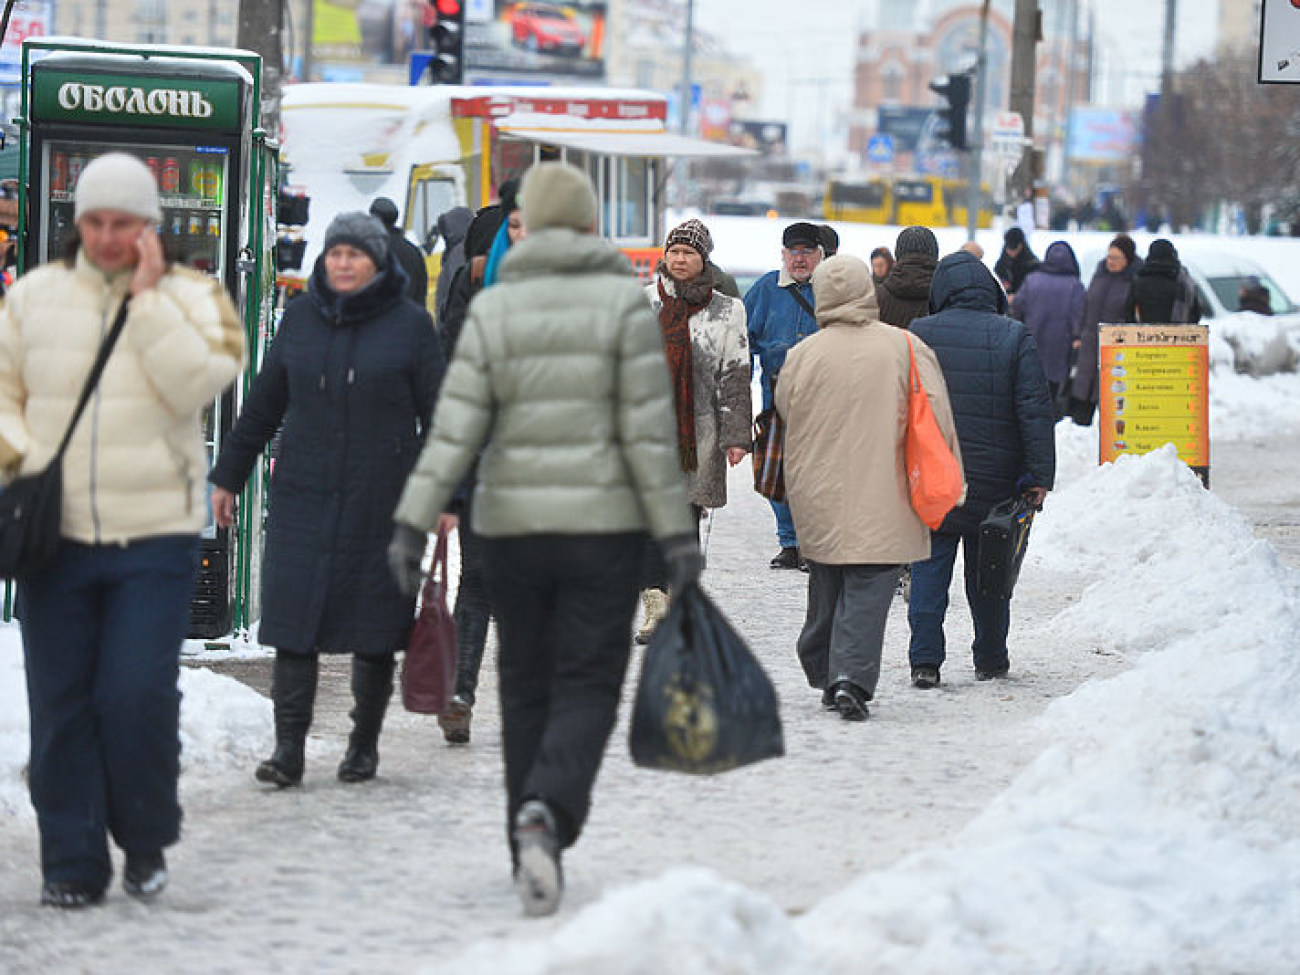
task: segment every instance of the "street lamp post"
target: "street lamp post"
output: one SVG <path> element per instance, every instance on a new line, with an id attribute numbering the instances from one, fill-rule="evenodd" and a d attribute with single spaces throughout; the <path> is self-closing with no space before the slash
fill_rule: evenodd
<path id="1" fill-rule="evenodd" d="M 991 0 L 983 0 L 981 11 L 974 97 L 974 121 L 972 145 L 969 155 L 967 212 L 967 228 L 968 240 L 974 241 L 977 234 L 981 192 L 983 133 L 987 86 L 987 47 L 989 12 Z"/>

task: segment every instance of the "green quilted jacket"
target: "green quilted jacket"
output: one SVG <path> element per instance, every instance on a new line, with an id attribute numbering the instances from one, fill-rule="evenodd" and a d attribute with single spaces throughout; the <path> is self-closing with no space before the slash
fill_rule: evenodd
<path id="1" fill-rule="evenodd" d="M 475 297 L 443 385 L 429 437 L 396 509 L 395 521 L 429 531 L 482 450 L 473 502 L 473 529 L 488 538 L 538 534 L 605 534 L 645 530 L 660 539 L 696 531 L 679 463 L 671 388 L 658 324 L 624 256 L 604 239 L 559 228 L 533 233 L 512 248 L 502 264 L 500 281 Z"/>

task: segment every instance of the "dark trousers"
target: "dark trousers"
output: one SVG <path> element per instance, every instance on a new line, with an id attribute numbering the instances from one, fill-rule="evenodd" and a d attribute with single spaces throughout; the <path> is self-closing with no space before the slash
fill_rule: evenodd
<path id="1" fill-rule="evenodd" d="M 643 533 L 607 535 L 537 535 L 485 540 L 488 585 L 500 632 L 500 686 L 507 800 L 507 831 L 522 801 L 533 798 L 545 799 L 555 813 L 561 847 L 574 844 L 588 816 L 593 785 L 615 720 L 631 644 L 631 633 L 646 539 Z"/>
<path id="2" fill-rule="evenodd" d="M 491 615 L 491 611 L 486 582 L 484 558 L 484 539 L 472 530 L 471 523 L 472 512 L 468 501 L 458 527 L 460 550 L 460 572 L 456 601 L 453 613 L 457 635 L 457 673 L 454 693 L 472 706 L 475 698 Z"/>
<path id="3" fill-rule="evenodd" d="M 23 582 L 22 630 L 30 714 L 31 747 L 29 785 L 39 824 L 43 878 L 105 887 L 112 875 L 106 832 L 126 851 L 157 851 L 177 841 L 182 817 L 178 797 L 179 759 L 179 651 L 187 629 L 196 567 L 197 538 L 189 536 L 168 536 L 138 541 L 125 546 L 63 543 L 52 566 Z"/>
<path id="4" fill-rule="evenodd" d="M 941 666 L 945 659 L 945 641 L 943 626 L 958 545 L 963 545 L 965 590 L 971 611 L 974 629 L 973 654 L 976 670 L 997 670 L 1008 666 L 1007 638 L 1010 621 L 1009 600 L 981 596 L 977 590 L 976 579 L 978 560 L 978 529 L 960 534 L 932 532 L 931 537 L 931 558 L 912 564 L 908 615 L 911 632 L 909 658 L 911 666 Z"/>
<path id="5" fill-rule="evenodd" d="M 901 565 L 831 565 L 810 561 L 807 611 L 804 627 L 797 641 L 797 653 L 811 687 L 822 689 L 841 681 L 848 681 L 861 688 L 868 700 L 873 698 L 879 677 L 884 634 L 889 610 L 901 570 Z"/>

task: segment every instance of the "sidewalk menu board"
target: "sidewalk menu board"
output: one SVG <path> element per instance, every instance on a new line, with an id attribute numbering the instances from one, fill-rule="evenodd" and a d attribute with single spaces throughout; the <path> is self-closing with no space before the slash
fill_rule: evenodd
<path id="1" fill-rule="evenodd" d="M 1199 325 L 1103 325 L 1100 330 L 1099 387 L 1099 461 L 1106 464 L 1122 454 L 1144 454 L 1172 442 L 1180 458 L 1208 482 L 1209 462 L 1208 399 L 1208 327 Z"/>

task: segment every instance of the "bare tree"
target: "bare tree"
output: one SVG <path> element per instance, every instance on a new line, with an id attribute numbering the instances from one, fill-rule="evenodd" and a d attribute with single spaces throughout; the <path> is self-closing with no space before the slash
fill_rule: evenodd
<path id="1" fill-rule="evenodd" d="M 1240 204 L 1251 232 L 1261 229 L 1266 208 L 1286 209 L 1300 204 L 1300 103 L 1288 85 L 1257 85 L 1254 53 L 1242 51 L 1225 53 L 1213 61 L 1201 61 L 1179 73 L 1172 89 L 1147 116 L 1141 173 L 1131 188 L 1134 202 L 1155 212 L 1166 212 L 1175 226 L 1194 225 L 1216 204 Z"/>

